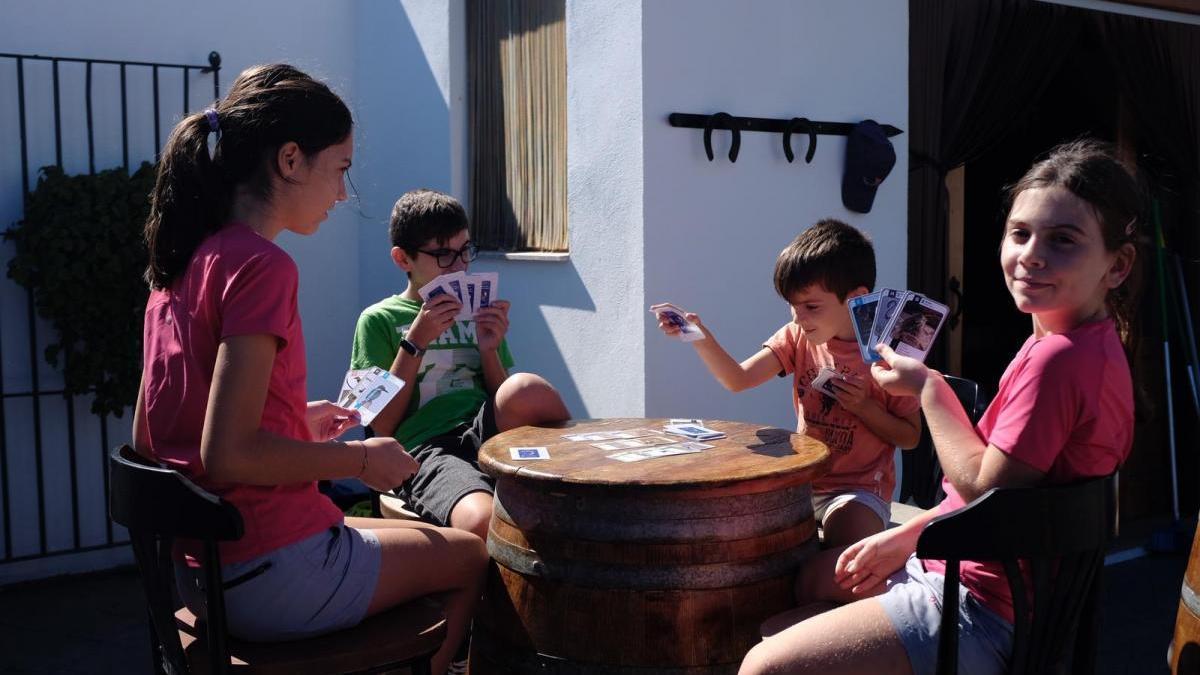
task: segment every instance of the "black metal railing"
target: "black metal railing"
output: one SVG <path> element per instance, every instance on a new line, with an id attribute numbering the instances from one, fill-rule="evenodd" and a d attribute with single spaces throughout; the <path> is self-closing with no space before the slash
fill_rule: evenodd
<path id="1" fill-rule="evenodd" d="M 105 516 L 105 538 L 99 543 L 84 542 L 81 532 L 81 486 L 78 473 L 75 407 L 74 397 L 61 388 L 42 389 L 39 372 L 38 325 L 32 291 L 26 290 L 26 318 L 28 339 L 29 387 L 18 391 L 5 391 L 3 342 L 0 338 L 0 514 L 3 537 L 0 563 L 12 562 L 109 548 L 126 543 L 115 539 L 111 521 Z M 182 113 L 191 111 L 192 79 L 198 75 L 212 81 L 212 100 L 219 98 L 220 54 L 211 51 L 207 65 L 161 63 L 0 53 L 0 67 L 15 66 L 16 96 L 19 136 L 22 204 L 30 192 L 30 121 L 27 114 L 27 64 L 49 62 L 53 115 L 33 121 L 53 125 L 54 163 L 62 169 L 64 162 L 63 113 L 61 70 L 83 68 L 88 173 L 96 173 L 96 144 L 93 81 L 93 72 L 116 69 L 119 82 L 121 162 L 127 171 L 130 167 L 129 74 L 149 71 L 153 121 L 153 149 L 155 161 L 162 144 L 160 117 L 160 73 L 179 76 L 182 82 Z M 13 484 L 24 477 L 11 474 L 7 404 L 12 399 L 30 400 L 38 537 L 36 551 L 16 551 L 14 545 Z M 43 406 L 45 397 L 58 397 L 64 404 L 69 472 L 70 496 L 52 492 L 52 499 L 70 498 L 71 546 L 50 547 L 47 535 L 47 490 L 44 461 Z M 107 513 L 108 487 L 107 483 L 108 417 L 98 414 L 99 444 L 94 450 L 103 474 L 103 503 L 95 505 Z M 6 322 L 20 315 L 19 310 L 0 304 L 0 314 Z M 12 147 L 11 143 L 0 140 L 0 147 Z"/>

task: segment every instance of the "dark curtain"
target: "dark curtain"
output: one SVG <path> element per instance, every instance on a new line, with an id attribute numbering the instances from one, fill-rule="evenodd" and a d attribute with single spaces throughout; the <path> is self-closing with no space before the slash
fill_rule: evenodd
<path id="1" fill-rule="evenodd" d="M 1029 111 L 1029 103 L 1038 99 L 1079 36 L 1078 22 L 1064 20 L 1069 8 L 1026 0 L 910 0 L 910 145 L 908 220 L 908 288 L 942 301 L 948 300 L 948 194 L 945 187 L 945 173 L 991 149 Z M 939 340 L 927 361 L 939 369 L 945 366 L 947 341 Z"/>
<path id="2" fill-rule="evenodd" d="M 1100 14 L 1095 22 L 1111 58 L 1111 65 L 1135 125 L 1139 156 L 1150 170 L 1167 174 L 1152 176 L 1169 192 L 1179 216 L 1172 222 L 1163 222 L 1171 249 L 1190 257 L 1195 257 L 1198 216 L 1200 212 L 1200 27 L 1188 24 L 1161 22 L 1114 14 Z"/>

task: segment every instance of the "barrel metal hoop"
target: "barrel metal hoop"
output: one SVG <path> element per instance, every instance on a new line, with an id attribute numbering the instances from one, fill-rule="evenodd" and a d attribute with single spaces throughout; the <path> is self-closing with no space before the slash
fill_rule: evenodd
<path id="1" fill-rule="evenodd" d="M 1181 602 L 1196 616 L 1200 617 L 1200 597 L 1189 585 L 1186 578 L 1182 584 L 1181 593 Z"/>

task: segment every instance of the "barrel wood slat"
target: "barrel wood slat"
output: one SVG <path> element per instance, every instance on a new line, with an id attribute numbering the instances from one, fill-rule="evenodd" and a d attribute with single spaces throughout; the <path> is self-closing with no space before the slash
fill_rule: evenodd
<path id="1" fill-rule="evenodd" d="M 606 457 L 615 453 L 561 438 L 562 434 L 638 428 L 659 429 L 667 420 L 630 418 L 575 421 L 552 427 L 523 427 L 495 436 L 480 449 L 480 466 L 497 479 L 495 506 L 488 547 L 495 561 L 472 637 L 472 674 L 525 672 L 590 673 L 676 673 L 694 675 L 734 673 L 746 651 L 757 642 L 761 620 L 793 606 L 792 585 L 797 567 L 817 548 L 809 484 L 828 469 L 829 453 L 823 444 L 785 430 L 735 422 L 709 421 L 707 425 L 728 434 L 703 452 L 625 463 Z M 550 460 L 513 461 L 509 447 L 547 446 Z"/>
<path id="2" fill-rule="evenodd" d="M 1189 560 L 1182 586 L 1171 650 L 1171 665 L 1172 673 L 1180 674 L 1200 672 L 1200 527 L 1195 532 Z"/>

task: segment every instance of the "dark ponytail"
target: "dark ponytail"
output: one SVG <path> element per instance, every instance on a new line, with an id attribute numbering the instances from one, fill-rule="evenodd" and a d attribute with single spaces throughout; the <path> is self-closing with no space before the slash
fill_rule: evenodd
<path id="1" fill-rule="evenodd" d="M 274 160 L 280 146 L 294 141 L 307 157 L 347 139 L 353 126 L 349 109 L 328 87 L 286 63 L 251 67 L 241 74 L 231 86 L 228 94 L 208 111 L 188 115 L 175 126 L 162 151 L 144 234 L 150 260 L 144 277 L 153 289 L 166 289 L 186 267 L 198 244 L 228 220 L 236 192 L 240 189 L 264 199 L 270 199 L 271 171 L 279 171 Z M 210 134 L 214 136 L 215 150 L 209 155 Z"/>

